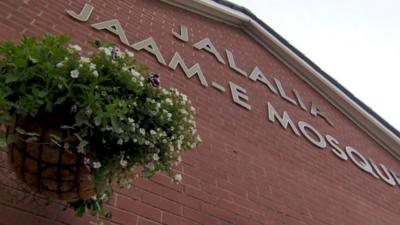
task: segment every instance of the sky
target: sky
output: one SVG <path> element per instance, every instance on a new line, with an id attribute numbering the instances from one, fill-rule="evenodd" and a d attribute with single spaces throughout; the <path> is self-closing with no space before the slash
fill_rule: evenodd
<path id="1" fill-rule="evenodd" d="M 259 18 L 271 27 L 326 72 L 398 130 L 400 130 L 400 74 L 400 1 L 396 0 L 300 0 L 229 0 L 232 2 L 245 7 L 250 10 Z"/>

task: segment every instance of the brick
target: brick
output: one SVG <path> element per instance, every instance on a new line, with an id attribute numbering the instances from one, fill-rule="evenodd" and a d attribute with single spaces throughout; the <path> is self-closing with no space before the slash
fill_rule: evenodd
<path id="1" fill-rule="evenodd" d="M 138 220 L 138 216 L 136 214 L 122 210 L 112 207 L 107 208 L 112 215 L 113 216 L 109 219 L 108 219 L 109 221 L 114 222 L 118 224 L 133 224 L 133 225 L 137 224 Z"/>
<path id="2" fill-rule="evenodd" d="M 139 221 L 138 225 L 160 225 L 160 223 L 152 221 L 142 218 L 140 218 Z"/>
<path id="3" fill-rule="evenodd" d="M 190 208 L 185 207 L 183 210 L 183 216 L 188 219 L 203 225 L 217 225 L 219 224 L 218 219 L 201 212 L 198 210 L 194 210 Z"/>
<path id="4" fill-rule="evenodd" d="M 207 215 L 213 216 L 221 220 L 225 221 L 229 223 L 234 223 L 235 219 L 235 214 L 219 207 L 205 203 L 203 203 L 202 206 L 201 212 L 205 213 Z"/>
<path id="5" fill-rule="evenodd" d="M 128 198 L 120 195 L 117 200 L 117 208 L 130 212 L 149 219 L 157 221 L 161 221 L 161 211 L 158 209 L 133 199 Z"/>
<path id="6" fill-rule="evenodd" d="M 163 196 L 156 195 L 149 192 L 144 192 L 143 194 L 142 201 L 157 208 L 167 211 L 176 215 L 181 215 L 182 213 L 182 207 L 181 205 L 177 203 L 162 197 Z"/>
<path id="7" fill-rule="evenodd" d="M 19 225 L 19 219 L 21 216 L 21 211 L 11 208 L 6 206 L 0 205 L 0 219 L 1 217 L 0 224 L 3 225 Z M 7 221 L 7 224 L 4 222 Z"/>
<path id="8" fill-rule="evenodd" d="M 157 225 L 164 224 L 273 225 L 290 224 L 301 225 L 342 225 L 346 224 L 379 225 L 400 224 L 400 188 L 390 186 L 362 172 L 349 161 L 337 160 L 328 147 L 322 152 L 302 137 L 294 136 L 291 131 L 283 129 L 279 124 L 268 122 L 266 105 L 269 101 L 280 112 L 286 110 L 294 121 L 305 121 L 311 124 L 323 134 L 330 134 L 339 140 L 341 148 L 351 144 L 367 157 L 392 169 L 396 172 L 400 172 L 398 161 L 293 71 L 240 28 L 231 26 L 158 1 L 134 0 L 120 0 L 88 1 L 96 7 L 88 22 L 75 21 L 64 12 L 69 8 L 78 13 L 86 1 L 29 0 L 5 0 L 0 2 L 0 41 L 17 40 L 24 34 L 38 36 L 48 32 L 58 34 L 67 33 L 71 35 L 74 43 L 82 45 L 85 51 L 89 48 L 88 40 L 103 39 L 113 41 L 123 48 L 129 48 L 120 44 L 118 38 L 108 31 L 98 31 L 91 28 L 90 24 L 116 18 L 120 20 L 131 44 L 151 36 L 156 40 L 165 59 L 168 64 L 175 50 L 181 54 L 188 66 L 199 63 L 209 83 L 216 81 L 228 89 L 226 93 L 218 92 L 211 87 L 203 88 L 197 78 L 188 79 L 180 69 L 173 71 L 159 64 L 152 55 L 144 51 L 135 53 L 136 60 L 144 63 L 153 71 L 161 73 L 163 87 L 175 87 L 188 95 L 197 111 L 196 121 L 203 143 L 194 151 L 184 152 L 183 163 L 174 170 L 183 174 L 184 181 L 178 185 L 171 182 L 166 174 L 158 175 L 151 180 L 138 179 L 133 182 L 133 188 L 129 190 L 116 188 L 114 197 L 107 206 L 113 214 L 106 225 Z M 9 192 L 15 192 L 17 200 L 25 194 L 12 172 L 6 170 L 7 155 L 0 152 L 0 225 L 42 224 L 47 225 L 87 224 L 91 217 L 76 218 L 71 210 L 63 211 L 61 204 L 45 205 L 43 199 L 39 197 L 38 204 L 13 200 Z M 274 94 L 262 83 L 254 82 L 230 69 L 227 63 L 224 65 L 217 62 L 214 56 L 203 50 L 194 49 L 193 44 L 208 36 L 226 61 L 225 49 L 230 49 L 234 54 L 236 63 L 249 74 L 257 65 L 271 82 L 276 78 L 280 80 L 289 97 L 293 88 L 299 91 L 308 108 L 311 101 L 315 101 L 334 123 L 336 127 L 332 127 L 319 117 L 311 116 L 309 110 L 305 111 Z M 252 109 L 248 111 L 234 103 L 229 92 L 229 80 L 246 89 Z M 172 36 L 171 30 L 179 31 L 180 23 L 189 26 L 190 43 L 183 43 Z"/>
<path id="9" fill-rule="evenodd" d="M 218 200 L 217 199 L 216 197 L 209 194 L 201 190 L 196 189 L 189 186 L 186 186 L 185 189 L 186 194 L 193 197 L 205 202 L 209 202 L 214 203 Z"/>
<path id="10" fill-rule="evenodd" d="M 115 192 L 130 198 L 133 199 L 140 200 L 143 194 L 142 190 L 137 188 L 133 185 L 130 189 L 126 188 L 115 187 L 114 192 L 115 190 Z"/>
<path id="11" fill-rule="evenodd" d="M 156 183 L 164 186 L 174 190 L 178 192 L 182 192 L 183 190 L 183 186 L 174 182 L 173 181 L 170 177 L 164 174 L 157 174 L 159 175 L 155 175 L 151 180 Z"/>
<path id="12" fill-rule="evenodd" d="M 163 215 L 163 224 L 170 225 L 198 225 L 198 223 L 193 222 L 186 219 L 185 218 L 176 216 L 172 214 L 166 213 L 164 214 Z"/>

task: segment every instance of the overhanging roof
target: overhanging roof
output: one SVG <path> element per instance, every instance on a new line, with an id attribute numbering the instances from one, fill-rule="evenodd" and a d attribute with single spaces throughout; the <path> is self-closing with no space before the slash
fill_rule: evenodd
<path id="1" fill-rule="evenodd" d="M 245 8 L 224 0 L 160 0 L 162 1 L 228 24 L 239 27 L 245 31 L 269 51 L 278 58 L 296 73 L 300 78 L 304 80 L 342 112 L 358 126 L 362 129 L 387 150 L 400 160 L 400 132 L 393 127 L 375 112 L 350 92 L 298 50 L 266 24 Z"/>

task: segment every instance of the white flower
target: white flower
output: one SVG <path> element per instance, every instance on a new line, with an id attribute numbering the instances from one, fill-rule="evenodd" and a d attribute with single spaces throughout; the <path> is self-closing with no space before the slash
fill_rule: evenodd
<path id="1" fill-rule="evenodd" d="M 134 123 L 134 119 L 133 119 L 129 117 L 128 118 L 128 122 L 130 123 Z"/>
<path id="2" fill-rule="evenodd" d="M 94 70 L 96 69 L 96 64 L 92 63 L 89 64 L 89 69 L 93 71 Z"/>
<path id="3" fill-rule="evenodd" d="M 99 162 L 93 162 L 92 166 L 93 164 L 93 168 L 95 168 L 96 169 L 101 167 L 101 163 Z"/>
<path id="4" fill-rule="evenodd" d="M 145 135 L 145 130 L 142 128 L 140 128 L 139 131 L 140 134 Z"/>
<path id="5" fill-rule="evenodd" d="M 69 143 L 65 142 L 64 145 L 64 149 L 68 151 L 70 146 Z"/>
<path id="6" fill-rule="evenodd" d="M 126 50 L 125 49 L 126 54 L 130 57 L 134 57 L 134 53 L 130 51 Z"/>
<path id="7" fill-rule="evenodd" d="M 180 109 L 180 112 L 185 115 L 189 114 L 188 113 L 185 109 Z"/>
<path id="8" fill-rule="evenodd" d="M 151 135 L 155 135 L 156 133 L 154 130 L 150 130 L 150 133 Z"/>
<path id="9" fill-rule="evenodd" d="M 119 138 L 117 143 L 118 145 L 122 145 L 123 143 L 123 139 Z"/>
<path id="10" fill-rule="evenodd" d="M 182 140 L 178 140 L 177 142 L 177 146 L 178 150 L 181 150 L 182 148 Z"/>
<path id="11" fill-rule="evenodd" d="M 77 51 L 81 51 L 83 49 L 78 45 L 71 45 L 70 43 L 69 48 Z"/>
<path id="12" fill-rule="evenodd" d="M 183 101 L 186 102 L 188 100 L 186 95 L 185 94 L 181 94 Z"/>
<path id="13" fill-rule="evenodd" d="M 90 59 L 86 57 L 81 57 L 80 60 L 80 62 L 87 63 L 91 62 L 90 61 Z"/>
<path id="14" fill-rule="evenodd" d="M 79 151 L 77 152 L 83 154 L 87 153 L 85 151 L 85 147 L 88 143 L 87 141 L 83 141 L 79 143 L 77 151 Z"/>
<path id="15" fill-rule="evenodd" d="M 73 69 L 70 73 L 70 76 L 73 78 L 78 78 L 79 74 L 79 72 L 76 68 L 74 71 Z"/>
<path id="16" fill-rule="evenodd" d="M 196 138 L 196 139 L 198 142 L 202 142 L 202 140 L 200 136 L 198 134 Z"/>
<path id="17" fill-rule="evenodd" d="M 64 63 L 62 62 L 60 62 L 55 65 L 57 66 L 55 67 L 60 68 L 64 66 Z"/>
<path id="18" fill-rule="evenodd" d="M 105 202 L 109 199 L 108 198 L 107 194 L 103 193 L 100 197 L 101 200 Z"/>
<path id="19" fill-rule="evenodd" d="M 165 102 L 170 105 L 173 105 L 173 103 L 171 99 L 170 98 L 166 98 L 168 99 L 165 99 Z"/>
<path id="20" fill-rule="evenodd" d="M 144 166 L 150 170 L 154 170 L 155 168 L 154 162 L 153 164 L 152 162 L 147 164 Z"/>
<path id="21" fill-rule="evenodd" d="M 84 164 L 87 165 L 89 165 L 91 161 L 90 158 L 86 158 L 85 156 L 84 160 Z"/>
<path id="22" fill-rule="evenodd" d="M 127 160 L 121 159 L 120 162 L 121 167 L 125 168 L 126 167 L 128 163 Z"/>
<path id="23" fill-rule="evenodd" d="M 137 69 L 131 68 L 130 69 L 131 74 L 135 77 L 138 77 L 142 75 L 136 70 Z"/>
<path id="24" fill-rule="evenodd" d="M 191 105 L 190 109 L 193 113 L 194 112 L 197 110 L 192 106 Z"/>
<path id="25" fill-rule="evenodd" d="M 97 77 L 99 76 L 98 72 L 99 71 L 95 70 L 94 69 L 93 74 L 96 78 Z"/>
<path id="26" fill-rule="evenodd" d="M 111 54 L 112 49 L 110 48 L 100 47 L 99 50 L 104 52 L 106 54 L 104 55 L 110 56 Z"/>
<path id="27" fill-rule="evenodd" d="M 153 154 L 153 157 L 152 157 L 154 161 L 157 161 L 161 158 L 157 155 L 159 154 Z"/>
<path id="28" fill-rule="evenodd" d="M 173 179 L 178 182 L 181 182 L 182 180 L 183 179 L 181 174 L 176 174 Z"/>

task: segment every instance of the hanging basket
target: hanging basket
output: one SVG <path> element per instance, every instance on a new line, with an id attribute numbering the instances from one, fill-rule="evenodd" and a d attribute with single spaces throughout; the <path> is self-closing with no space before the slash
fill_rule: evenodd
<path id="1" fill-rule="evenodd" d="M 96 194 L 94 183 L 91 179 L 91 171 L 84 165 L 83 155 L 76 152 L 66 150 L 62 147 L 51 142 L 51 135 L 56 135 L 70 143 L 74 143 L 76 139 L 70 136 L 66 130 L 59 128 L 60 122 L 50 117 L 43 116 L 32 118 L 21 118 L 17 119 L 16 126 L 20 127 L 27 131 L 37 133 L 39 139 L 34 143 L 28 143 L 25 136 L 16 132 L 15 136 L 16 140 L 13 144 L 9 146 L 9 160 L 18 178 L 24 182 L 33 191 L 43 195 L 52 199 L 58 199 L 70 202 L 82 199 L 88 199 Z"/>

